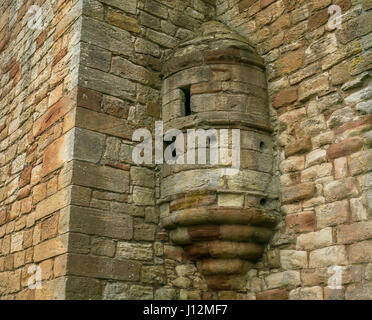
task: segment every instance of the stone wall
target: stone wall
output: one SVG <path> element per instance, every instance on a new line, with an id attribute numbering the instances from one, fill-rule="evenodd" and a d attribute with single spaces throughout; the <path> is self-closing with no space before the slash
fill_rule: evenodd
<path id="1" fill-rule="evenodd" d="M 66 277 L 65 260 L 68 247 L 68 230 L 62 214 L 70 201 L 74 190 L 66 178 L 66 174 L 73 149 L 73 122 L 77 88 L 77 74 L 79 59 L 79 51 L 78 38 L 80 26 L 77 19 L 81 13 L 81 1 L 1 1 L 0 6 L 0 132 L 0 294 L 2 298 L 19 299 L 65 298 Z M 45 15 L 42 28 L 28 27 L 30 16 L 29 9 L 33 4 L 41 6 Z M 29 290 L 28 281 L 36 272 L 28 268 L 33 265 L 38 265 L 43 270 L 42 275 L 43 286 L 41 290 Z"/>
<path id="2" fill-rule="evenodd" d="M 262 263 L 249 273 L 248 297 L 254 299 L 372 299 L 371 272 L 372 233 L 371 172 L 372 165 L 371 140 L 372 85 L 371 78 L 372 56 L 372 2 L 368 0 L 360 1 L 347 0 L 337 1 L 326 0 L 298 1 L 253 0 L 233 1 L 217 0 L 217 18 L 251 41 L 266 62 L 269 93 L 278 146 L 280 184 L 283 221 Z M 328 25 L 328 7 L 334 3 L 342 9 L 342 29 L 331 29 Z M 342 277 L 342 289 L 329 289 L 328 280 L 334 273 L 327 273 L 330 266 L 343 266 Z"/>
<path id="3" fill-rule="evenodd" d="M 298 1 L 284 0 L 75 0 L 17 1 L 1 0 L 0 8 L 0 298 L 11 299 L 197 299 L 220 298 L 245 299 L 337 299 L 372 298 L 372 267 L 371 178 L 367 179 L 371 164 L 371 110 L 372 4 L 370 0 L 352 0 L 333 1 L 343 9 L 341 31 L 327 28 L 329 0 Z M 247 274 L 245 287 L 238 291 L 211 291 L 193 262 L 188 260 L 182 247 L 173 245 L 166 230 L 159 223 L 159 216 L 166 213 L 167 207 L 156 202 L 160 197 L 160 169 L 154 165 L 138 166 L 132 162 L 132 134 L 136 128 L 153 128 L 155 120 L 161 119 L 161 71 L 164 59 L 182 40 L 193 37 L 203 23 L 213 19 L 220 21 L 249 41 L 265 61 L 271 123 L 275 133 L 273 150 L 276 160 L 274 173 L 280 193 L 282 220 L 272 241 L 261 260 Z M 329 266 L 343 266 L 343 289 L 331 290 L 327 287 Z M 47 19 L 43 28 L 29 28 L 29 7 L 35 4 L 41 6 Z M 32 265 L 40 266 L 42 273 L 42 290 L 28 289 L 29 269 Z M 201 200 L 190 195 L 190 202 Z M 229 204 L 234 199 L 223 199 Z"/>

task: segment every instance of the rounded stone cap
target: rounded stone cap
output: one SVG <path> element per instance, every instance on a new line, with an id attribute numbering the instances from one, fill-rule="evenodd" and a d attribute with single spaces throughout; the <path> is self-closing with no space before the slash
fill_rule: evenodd
<path id="1" fill-rule="evenodd" d="M 249 44 L 247 40 L 232 30 L 222 23 L 217 21 L 210 21 L 201 25 L 197 36 L 181 43 L 169 54 L 164 63 L 162 73 L 165 78 L 174 73 L 185 69 L 201 65 L 218 64 L 245 64 L 254 65 L 264 69 L 264 61 L 256 52 L 253 46 Z"/>

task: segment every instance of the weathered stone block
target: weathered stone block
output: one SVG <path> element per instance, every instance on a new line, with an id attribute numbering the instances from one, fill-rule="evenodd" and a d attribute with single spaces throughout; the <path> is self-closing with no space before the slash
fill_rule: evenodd
<path id="1" fill-rule="evenodd" d="M 244 201 L 244 194 L 236 194 L 222 193 L 218 195 L 218 206 L 235 207 L 243 207 Z"/>
<path id="2" fill-rule="evenodd" d="M 154 190 L 149 188 L 145 188 L 136 186 L 133 190 L 133 200 L 135 204 L 140 205 L 154 205 L 155 198 L 154 197 Z"/>
<path id="3" fill-rule="evenodd" d="M 257 300 L 287 300 L 288 298 L 288 291 L 284 289 L 272 289 L 274 290 L 269 290 L 257 293 Z"/>
<path id="4" fill-rule="evenodd" d="M 273 273 L 265 278 L 266 283 L 268 289 L 272 289 L 287 286 L 296 286 L 300 284 L 301 283 L 300 276 L 300 272 L 298 271 L 285 271 L 283 272 Z"/>
<path id="5" fill-rule="evenodd" d="M 66 282 L 66 295 L 65 299 L 68 300 L 88 300 L 86 299 L 98 300 L 102 299 L 102 283 L 97 279 L 69 276 Z"/>
<path id="6" fill-rule="evenodd" d="M 351 263 L 357 263 L 372 262 L 372 240 L 366 240 L 368 241 L 364 241 L 350 245 L 349 250 L 349 259 Z"/>
<path id="7" fill-rule="evenodd" d="M 285 269 L 290 270 L 297 269 L 306 268 L 308 263 L 307 258 L 307 253 L 306 251 L 286 250 L 281 250 L 280 253 L 280 258 L 281 266 Z"/>
<path id="8" fill-rule="evenodd" d="M 103 299 L 108 300 L 128 300 L 129 298 L 129 284 L 118 282 L 110 282 L 106 284 L 103 294 Z"/>
<path id="9" fill-rule="evenodd" d="M 311 152 L 306 156 L 306 167 L 308 167 L 325 162 L 327 157 L 326 152 L 326 150 L 319 149 Z"/>
<path id="10" fill-rule="evenodd" d="M 367 151 L 362 151 L 351 155 L 349 161 L 349 168 L 350 172 L 353 176 L 368 172 L 372 169 L 372 150 L 365 150 Z"/>
<path id="11" fill-rule="evenodd" d="M 291 291 L 290 291 L 289 295 L 289 299 L 292 300 L 323 300 L 323 291 L 322 287 L 311 287 L 307 288 L 298 288 Z"/>
<path id="12" fill-rule="evenodd" d="M 91 68 L 98 69 L 102 71 L 107 72 L 110 70 L 111 58 L 111 52 L 102 49 L 96 46 L 88 44 L 87 44 L 83 42 L 82 41 L 80 51 L 81 49 L 81 64 Z"/>
<path id="13" fill-rule="evenodd" d="M 312 232 L 300 235 L 297 237 L 297 241 L 296 246 L 297 250 L 312 250 L 329 246 L 331 246 L 333 243 L 332 228 L 326 228 L 316 232 Z"/>
<path id="14" fill-rule="evenodd" d="M 44 176 L 55 170 L 59 168 L 66 162 L 70 161 L 73 155 L 74 141 L 74 132 L 75 131 L 71 130 L 60 138 L 55 141 L 47 147 L 44 153 L 43 159 L 43 163 L 42 174 Z"/>
<path id="15" fill-rule="evenodd" d="M 273 104 L 274 108 L 279 108 L 285 106 L 294 102 L 297 100 L 297 88 L 288 88 L 290 89 L 285 89 L 276 94 L 273 100 Z"/>
<path id="16" fill-rule="evenodd" d="M 43 242 L 39 244 L 34 247 L 34 261 L 37 262 L 60 255 L 67 252 L 68 248 L 68 234 L 64 234 L 57 237 Z"/>
<path id="17" fill-rule="evenodd" d="M 161 285 L 165 284 L 166 280 L 166 275 L 164 266 L 143 266 L 141 269 L 141 279 L 143 283 L 146 283 L 156 285 Z"/>
<path id="18" fill-rule="evenodd" d="M 327 91 L 329 88 L 328 74 L 326 73 L 321 75 L 320 75 L 304 81 L 300 84 L 299 89 L 299 97 L 300 101 L 308 99 L 311 96 L 323 91 Z"/>
<path id="19" fill-rule="evenodd" d="M 69 254 L 69 257 L 67 267 L 67 272 L 70 274 L 80 276 L 97 278 L 110 279 L 129 281 L 138 281 L 140 277 L 140 265 L 138 262 L 121 260 L 113 259 L 105 257 L 98 257 L 83 255 L 73 254 Z"/>
<path id="20" fill-rule="evenodd" d="M 325 185 L 324 190 L 324 195 L 326 200 L 330 202 L 340 200 L 351 197 L 358 197 L 359 193 L 358 181 L 353 178 L 346 178 L 341 180 L 333 181 Z"/>
<path id="21" fill-rule="evenodd" d="M 129 32 L 102 22 L 97 20 L 92 19 L 88 17 L 83 17 L 82 22 L 81 37 L 81 41 L 89 43 L 112 52 L 117 52 L 126 56 L 131 56 L 133 53 L 133 47 L 131 37 Z"/>
<path id="22" fill-rule="evenodd" d="M 119 242 L 117 246 L 117 257 L 120 259 L 128 259 L 135 260 L 150 261 L 153 257 L 153 249 L 151 244 L 134 243 L 126 242 Z"/>
<path id="23" fill-rule="evenodd" d="M 296 154 L 301 153 L 305 153 L 311 150 L 312 148 L 311 138 L 309 137 L 305 137 L 303 138 L 297 139 L 293 141 L 285 147 L 285 153 L 286 157 Z"/>
<path id="24" fill-rule="evenodd" d="M 291 214 L 286 216 L 287 227 L 287 231 L 288 230 L 296 232 L 305 232 L 314 231 L 315 227 L 315 216 L 314 212 L 310 211 L 306 211 L 298 214 Z"/>
<path id="25" fill-rule="evenodd" d="M 360 222 L 349 225 L 342 225 L 337 228 L 337 242 L 345 244 L 367 239 L 372 238 L 372 221 L 368 221 L 364 222 Z"/>
<path id="26" fill-rule="evenodd" d="M 132 300 L 152 300 L 153 298 L 153 289 L 154 288 L 145 286 L 137 285 L 133 285 L 130 287 L 129 294 L 129 298 Z"/>
<path id="27" fill-rule="evenodd" d="M 343 265 L 347 264 L 347 255 L 345 246 L 333 246 L 315 250 L 310 252 L 309 261 L 309 268 L 327 267 L 333 265 Z"/>
<path id="28" fill-rule="evenodd" d="M 283 188 L 282 193 L 282 203 L 285 204 L 302 200 L 310 198 L 315 194 L 315 187 L 314 183 L 310 182 L 306 183 L 303 183 L 299 185 Z"/>
<path id="29" fill-rule="evenodd" d="M 353 137 L 351 138 L 345 139 L 345 140 L 336 144 L 331 145 L 328 150 L 327 153 L 329 159 L 333 159 L 346 156 L 351 154 L 361 149 L 363 145 L 363 140 L 357 137 Z"/>
<path id="30" fill-rule="evenodd" d="M 348 300 L 371 300 L 372 298 L 372 282 L 366 282 L 368 283 L 353 284 L 347 287 L 345 294 L 345 298 Z"/>
<path id="31" fill-rule="evenodd" d="M 64 188 L 53 195 L 38 203 L 35 210 L 35 216 L 36 220 L 40 219 L 54 212 L 63 208 L 69 204 L 70 199 L 71 189 L 69 188 Z"/>
<path id="32" fill-rule="evenodd" d="M 98 236 L 108 237 L 125 240 L 130 240 L 133 236 L 133 221 L 131 216 L 122 214 L 115 214 L 101 210 L 90 208 L 71 206 L 69 212 L 66 213 L 69 223 L 69 231 L 95 235 Z"/>
<path id="33" fill-rule="evenodd" d="M 106 166 L 101 166 L 85 162 L 75 161 L 73 168 L 72 183 L 82 186 L 95 188 L 110 191 L 123 193 L 129 191 L 129 172 L 124 170 L 117 169 Z"/>
<path id="34" fill-rule="evenodd" d="M 344 223 L 348 220 L 349 208 L 347 199 L 342 201 L 334 202 L 330 204 L 322 205 L 316 208 L 317 228 L 324 228 L 328 226 L 333 226 L 339 224 Z"/>

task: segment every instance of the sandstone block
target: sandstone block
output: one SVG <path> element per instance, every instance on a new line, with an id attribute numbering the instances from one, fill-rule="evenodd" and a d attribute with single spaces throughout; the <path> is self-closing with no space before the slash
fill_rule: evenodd
<path id="1" fill-rule="evenodd" d="M 71 189 L 69 188 L 64 188 L 51 196 L 40 202 L 36 205 L 35 213 L 36 217 L 36 220 L 40 219 L 50 214 L 63 208 L 69 204 L 70 197 L 70 193 Z"/>
<path id="2" fill-rule="evenodd" d="M 57 256 L 67 252 L 68 246 L 68 234 L 64 234 L 55 238 L 42 242 L 34 247 L 34 261 L 37 262 Z"/>
<path id="3" fill-rule="evenodd" d="M 272 289 L 287 286 L 296 286 L 300 284 L 301 283 L 300 278 L 300 272 L 298 271 L 285 271 L 283 272 L 273 273 L 265 278 L 266 283 L 268 289 Z"/>
<path id="4" fill-rule="evenodd" d="M 299 97 L 300 101 L 308 99 L 311 96 L 323 91 L 327 91 L 329 89 L 328 74 L 323 74 L 318 76 L 317 76 L 310 79 L 302 82 L 299 87 Z"/>
<path id="5" fill-rule="evenodd" d="M 281 250 L 280 253 L 280 257 L 281 265 L 284 269 L 291 270 L 295 269 L 306 268 L 308 263 L 307 258 L 307 253 L 306 251 L 286 250 Z"/>
<path id="6" fill-rule="evenodd" d="M 326 150 L 319 149 L 311 152 L 306 156 L 306 167 L 308 167 L 325 162 L 326 160 L 327 155 L 326 154 Z"/>
<path id="7" fill-rule="evenodd" d="M 314 183 L 308 182 L 307 183 L 303 183 L 299 185 L 283 188 L 282 193 L 282 203 L 286 204 L 289 203 L 310 198 L 315 194 L 315 187 Z"/>
<path id="8" fill-rule="evenodd" d="M 312 250 L 329 246 L 333 244 L 332 228 L 326 228 L 319 231 L 302 234 L 297 237 L 296 249 L 299 250 Z"/>
<path id="9" fill-rule="evenodd" d="M 153 252 L 152 245 L 150 244 L 133 243 L 127 242 L 119 242 L 117 246 L 117 257 L 121 259 L 128 259 L 135 260 L 150 261 L 153 257 Z"/>
<path id="10" fill-rule="evenodd" d="M 67 269 L 69 274 L 86 277 L 109 279 L 128 281 L 138 281 L 140 277 L 140 263 L 132 261 L 120 260 L 104 257 L 99 257 L 83 255 L 73 254 L 69 254 Z"/>
<path id="11" fill-rule="evenodd" d="M 310 252 L 309 261 L 309 267 L 312 268 L 326 267 L 334 265 L 343 265 L 347 264 L 347 255 L 345 246 L 330 246 L 332 247 L 321 248 Z"/>
<path id="12" fill-rule="evenodd" d="M 330 182 L 324 186 L 324 195 L 326 200 L 330 202 L 340 200 L 351 197 L 357 197 L 359 194 L 358 181 L 353 178 L 346 178 L 344 179 Z"/>
<path id="13" fill-rule="evenodd" d="M 364 241 L 350 245 L 349 250 L 349 259 L 351 263 L 358 263 L 371 262 L 372 260 L 372 240 L 366 240 L 368 241 Z"/>
<path id="14" fill-rule="evenodd" d="M 315 215 L 313 211 L 307 211 L 297 214 L 291 214 L 286 216 L 287 228 L 287 230 L 290 230 L 296 232 L 305 232 L 314 231 L 315 227 Z"/>
<path id="15" fill-rule="evenodd" d="M 166 280 L 166 275 L 165 270 L 163 266 L 143 266 L 141 269 L 141 279 L 143 283 L 151 284 L 156 285 L 161 285 L 165 284 Z"/>
<path id="16" fill-rule="evenodd" d="M 129 284 L 118 282 L 108 282 L 104 288 L 103 299 L 108 300 L 128 300 L 129 298 Z"/>
<path id="17" fill-rule="evenodd" d="M 153 300 L 153 289 L 152 287 L 137 285 L 132 285 L 129 290 L 129 299 L 134 300 Z"/>
<path id="18" fill-rule="evenodd" d="M 244 201 L 244 194 L 234 194 L 222 193 L 218 195 L 218 206 L 235 207 L 243 207 Z"/>
<path id="19" fill-rule="evenodd" d="M 289 299 L 292 300 L 323 300 L 323 291 L 322 287 L 308 287 L 304 288 L 298 288 L 291 291 L 290 291 L 289 295 Z"/>
<path id="20" fill-rule="evenodd" d="M 342 201 L 334 202 L 329 204 L 321 205 L 315 209 L 317 221 L 317 228 L 324 228 L 328 226 L 333 226 L 338 224 L 345 223 L 348 219 L 349 205 L 347 199 Z"/>
<path id="21" fill-rule="evenodd" d="M 361 149 L 363 145 L 363 140 L 357 137 L 353 137 L 351 138 L 345 139 L 345 140 L 336 144 L 331 145 L 327 151 L 327 154 L 329 159 L 333 159 L 346 156 L 351 154 Z"/>
<path id="22" fill-rule="evenodd" d="M 285 153 L 286 157 L 296 154 L 301 153 L 305 153 L 311 150 L 312 148 L 311 138 L 309 137 L 305 137 L 303 138 L 302 138 L 295 140 L 285 147 Z"/>
<path id="23" fill-rule="evenodd" d="M 132 44 L 131 37 L 129 32 L 94 19 L 87 17 L 83 17 L 82 23 L 81 36 L 81 40 L 112 52 L 117 52 L 124 55 L 128 56 L 132 55 L 133 49 Z"/>
<path id="24" fill-rule="evenodd" d="M 288 298 L 288 291 L 284 289 L 272 289 L 274 290 L 269 290 L 257 293 L 257 300 L 287 300 Z"/>
<path id="25" fill-rule="evenodd" d="M 74 162 L 72 178 L 72 183 L 82 186 L 95 188 L 110 191 L 123 193 L 129 191 L 129 172 L 124 170 L 117 169 L 106 166 L 101 166 L 90 163 L 77 161 Z"/>
<path id="26" fill-rule="evenodd" d="M 290 89 L 285 89 L 281 91 L 276 94 L 273 100 L 273 104 L 274 108 L 279 108 L 285 106 L 294 102 L 297 100 L 297 88 L 288 88 Z"/>
<path id="27" fill-rule="evenodd" d="M 154 205 L 154 190 L 149 188 L 140 187 L 136 186 L 133 190 L 133 200 L 135 204 L 140 205 Z"/>
<path id="28" fill-rule="evenodd" d="M 372 298 L 372 282 L 366 282 L 368 283 L 353 284 L 347 287 L 345 294 L 345 298 L 348 300 L 371 300 Z"/>
<path id="29" fill-rule="evenodd" d="M 340 243 L 345 244 L 367 239 L 372 238 L 372 221 L 364 221 L 366 222 L 362 222 L 354 223 L 350 225 L 342 225 L 337 228 L 337 239 L 338 243 Z"/>
<path id="30" fill-rule="evenodd" d="M 133 219 L 131 216 L 119 213 L 108 212 L 98 209 L 71 206 L 65 215 L 69 218 L 69 231 L 106 237 L 125 240 L 130 240 L 133 236 Z M 65 218 L 62 214 L 61 217 L 61 221 Z"/>

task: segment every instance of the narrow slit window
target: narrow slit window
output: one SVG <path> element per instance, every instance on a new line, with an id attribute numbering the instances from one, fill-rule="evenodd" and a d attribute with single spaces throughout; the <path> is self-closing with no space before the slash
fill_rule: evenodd
<path id="1" fill-rule="evenodd" d="M 185 111 L 185 116 L 187 116 L 191 115 L 191 95 L 190 86 L 186 86 L 188 87 L 181 88 L 181 89 L 184 94 L 185 99 L 184 103 Z"/>

